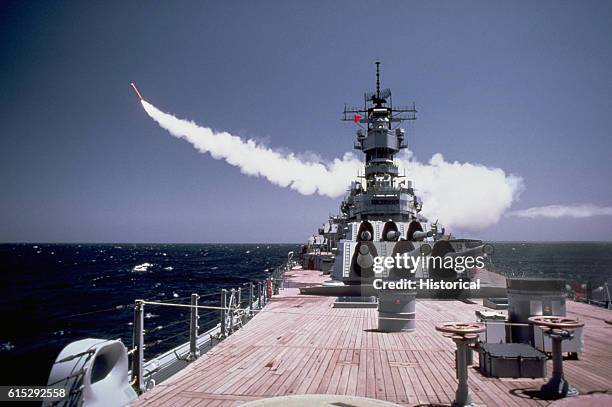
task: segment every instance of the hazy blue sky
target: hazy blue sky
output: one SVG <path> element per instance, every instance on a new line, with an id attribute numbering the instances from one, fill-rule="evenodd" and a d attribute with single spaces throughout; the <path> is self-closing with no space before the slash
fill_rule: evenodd
<path id="1" fill-rule="evenodd" d="M 331 160 L 352 148 L 354 128 L 338 121 L 345 102 L 360 103 L 363 92 L 373 87 L 373 61 L 383 61 L 383 85 L 392 87 L 396 103 L 416 101 L 420 113 L 407 142 L 422 161 L 441 151 L 448 160 L 468 161 L 498 167 L 524 178 L 526 189 L 512 209 L 559 204 L 589 203 L 605 207 L 612 205 L 612 1 L 359 2 L 321 1 L 202 2 L 53 2 L 0 2 L 0 241 L 159 242 L 301 242 L 338 207 L 339 200 L 299 194 L 241 174 L 238 169 L 196 152 L 189 144 L 171 137 L 145 114 L 128 86 L 134 80 L 146 98 L 164 110 L 220 130 L 265 141 L 272 147 L 297 152 L 311 151 Z M 505 218 L 497 225 L 470 236 L 501 240 L 612 240 L 612 215 L 581 219 L 535 219 Z"/>

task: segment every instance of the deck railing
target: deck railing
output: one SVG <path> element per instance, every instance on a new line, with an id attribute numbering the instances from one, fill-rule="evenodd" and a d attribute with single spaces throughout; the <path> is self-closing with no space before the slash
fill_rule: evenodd
<path id="1" fill-rule="evenodd" d="M 220 289 L 219 305 L 211 305 L 210 297 L 207 305 L 200 305 L 199 299 L 219 295 L 214 293 L 202 295 L 195 293 L 183 298 L 190 298 L 189 304 L 172 302 L 150 301 L 141 299 L 135 300 L 132 347 L 129 351 L 131 383 L 139 395 L 183 368 L 214 346 L 215 342 L 221 341 L 239 329 L 270 301 L 271 296 L 278 294 L 283 285 L 283 274 L 297 264 L 290 257 L 288 262 L 276 268 L 263 280 L 245 283 L 237 288 Z M 150 328 L 145 327 L 146 310 L 150 307 L 163 307 L 186 308 L 190 311 L 189 318 Z M 164 353 L 151 356 L 145 354 L 147 349 L 188 334 L 189 341 Z M 188 327 L 186 331 L 146 343 L 146 335 L 183 323 Z M 199 321 L 202 316 L 210 316 L 215 314 L 219 316 L 200 326 Z M 205 310 L 204 315 L 199 312 Z"/>

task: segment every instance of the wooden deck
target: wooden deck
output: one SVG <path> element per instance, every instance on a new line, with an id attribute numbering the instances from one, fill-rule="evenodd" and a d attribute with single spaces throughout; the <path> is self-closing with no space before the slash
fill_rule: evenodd
<path id="1" fill-rule="evenodd" d="M 404 405 L 429 404 L 449 404 L 453 401 L 456 384 L 454 365 L 454 343 L 433 329 L 440 322 L 461 320 L 474 322 L 476 309 L 484 309 L 481 305 L 454 301 L 418 300 L 416 311 L 417 329 L 411 333 L 376 333 L 377 313 L 376 309 L 335 309 L 330 307 L 336 298 L 298 295 L 298 286 L 318 283 L 327 278 L 312 270 L 294 270 L 286 274 L 290 288 L 283 289 L 262 311 L 239 331 L 232 335 L 177 375 L 142 396 L 134 405 L 153 406 L 235 406 L 254 399 L 283 395 L 304 394 L 341 394 L 362 396 L 385 400 Z M 583 393 L 612 390 L 612 326 L 603 321 L 612 318 L 612 311 L 568 301 L 568 313 L 585 321 L 585 352 L 579 361 L 568 360 L 564 363 L 567 379 Z M 473 400 L 477 405 L 502 406 L 547 405 L 546 401 L 529 398 L 529 390 L 537 390 L 545 380 L 484 378 L 474 366 L 469 371 L 469 384 Z M 548 373 L 553 371 L 549 360 Z"/>

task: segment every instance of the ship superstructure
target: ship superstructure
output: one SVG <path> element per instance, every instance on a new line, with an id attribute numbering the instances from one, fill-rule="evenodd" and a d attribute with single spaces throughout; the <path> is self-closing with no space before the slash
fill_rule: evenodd
<path id="1" fill-rule="evenodd" d="M 390 88 L 380 89 L 380 63 L 376 62 L 376 91 L 364 94 L 364 104 L 362 108 L 345 107 L 342 120 L 355 122 L 358 126 L 354 148 L 363 152 L 365 160 L 364 173 L 361 177 L 363 181 L 352 182 L 348 195 L 341 205 L 341 211 L 348 221 L 371 220 L 406 222 L 419 218 L 425 220 L 419 214 L 422 205 L 420 200 L 415 194 L 410 181 L 403 181 L 395 160 L 395 155 L 407 147 L 405 130 L 399 126 L 402 122 L 416 120 L 416 110 L 414 106 L 399 108 L 393 106 Z"/>
<path id="2" fill-rule="evenodd" d="M 437 221 L 431 223 L 421 212 L 424 203 L 416 193 L 412 181 L 400 173 L 396 158 L 397 154 L 408 146 L 407 134 L 401 123 L 415 121 L 417 112 L 414 102 L 406 107 L 394 106 L 390 88 L 381 89 L 380 63 L 376 61 L 376 84 L 375 91 L 364 93 L 362 107 L 344 107 L 342 120 L 354 123 L 357 127 L 354 148 L 363 152 L 364 164 L 362 173 L 351 184 L 347 194 L 340 206 L 340 214 L 330 218 L 324 227 L 312 237 L 303 254 L 305 264 L 331 274 L 332 279 L 326 282 L 325 286 L 354 285 L 369 285 L 374 277 L 406 277 L 396 269 L 375 273 L 372 267 L 374 257 L 408 253 L 415 256 L 433 253 L 438 256 L 461 256 L 492 253 L 492 247 L 478 240 L 466 239 L 453 239 Z M 450 269 L 423 264 L 411 273 L 411 277 L 453 280 L 460 278 L 469 279 L 468 273 L 462 274 Z"/>

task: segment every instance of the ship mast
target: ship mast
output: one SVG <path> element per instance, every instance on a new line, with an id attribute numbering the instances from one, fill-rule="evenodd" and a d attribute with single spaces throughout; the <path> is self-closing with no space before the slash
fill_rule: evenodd
<path id="1" fill-rule="evenodd" d="M 400 122 L 416 120 L 416 110 L 414 105 L 399 108 L 393 107 L 390 88 L 381 89 L 380 62 L 376 61 L 376 87 L 374 92 L 368 92 L 364 94 L 364 104 L 362 108 L 344 106 L 343 121 L 352 121 L 358 126 L 354 148 L 363 151 L 365 160 L 364 167 L 365 189 L 369 194 L 361 199 L 360 207 L 354 211 L 371 218 L 378 216 L 406 219 L 416 214 L 419 209 L 415 203 L 408 207 L 400 205 L 400 200 L 414 202 L 412 190 L 403 188 L 395 182 L 396 178 L 400 177 L 398 168 L 394 161 L 395 156 L 401 150 L 407 147 L 404 128 L 399 127 Z M 353 188 L 352 195 L 358 196 L 359 190 Z"/>

